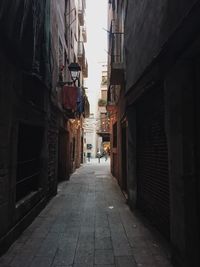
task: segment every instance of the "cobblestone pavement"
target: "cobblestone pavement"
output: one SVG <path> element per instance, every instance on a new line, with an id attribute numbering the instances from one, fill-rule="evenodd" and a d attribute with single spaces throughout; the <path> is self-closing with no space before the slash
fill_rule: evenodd
<path id="1" fill-rule="evenodd" d="M 80 168 L 71 176 L 70 181 L 64 182 L 59 185 L 58 193 L 28 228 L 23 233 L 21 236 L 0 259 L 0 266 L 3 267 L 140 267 L 169 267 L 171 266 L 164 251 L 149 229 L 129 209 L 115 179 L 110 176 L 109 169 L 109 163 L 102 159 L 100 164 L 95 160 L 85 164 Z"/>

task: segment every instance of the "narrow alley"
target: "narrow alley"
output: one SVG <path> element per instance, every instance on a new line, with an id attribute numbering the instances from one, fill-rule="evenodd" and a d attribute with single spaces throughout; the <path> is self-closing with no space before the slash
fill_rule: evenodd
<path id="1" fill-rule="evenodd" d="M 5 255 L 0 258 L 0 266 L 3 267 L 91 267 L 137 267 L 170 267 L 169 259 L 169 255 L 155 236 L 154 231 L 145 225 L 139 217 L 134 215 L 130 210 L 115 178 L 110 175 L 110 171 L 109 160 L 105 162 L 102 158 L 100 165 L 96 159 L 92 159 L 89 163 L 85 163 L 72 175 L 70 180 L 60 183 L 58 189 L 58 194 L 48 203 L 46 207 L 10 248 Z"/>
<path id="2" fill-rule="evenodd" d="M 155 1 L 147 0 L 0 0 L 0 7 L 0 267 L 165 267 L 200 267 L 200 97 L 200 0 L 173 0 Z"/>

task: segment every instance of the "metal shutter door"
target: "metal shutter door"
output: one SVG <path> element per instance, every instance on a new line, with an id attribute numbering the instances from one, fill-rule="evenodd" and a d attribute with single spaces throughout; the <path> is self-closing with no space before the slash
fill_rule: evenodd
<path id="1" fill-rule="evenodd" d="M 168 154 L 164 123 L 164 103 L 163 90 L 159 88 L 149 91 L 137 104 L 137 143 L 137 169 L 138 191 L 138 205 L 140 209 L 142 209 L 150 221 L 169 239 L 170 227 L 169 218 L 170 214 L 169 203 L 169 186 L 168 163 Z"/>

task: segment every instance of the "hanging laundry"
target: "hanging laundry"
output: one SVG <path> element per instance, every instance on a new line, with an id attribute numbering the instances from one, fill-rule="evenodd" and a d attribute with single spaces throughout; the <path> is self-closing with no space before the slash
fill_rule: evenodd
<path id="1" fill-rule="evenodd" d="M 78 93 L 77 102 L 77 111 L 79 114 L 83 113 L 84 109 L 84 102 L 83 104 L 84 99 L 83 95 L 83 91 L 81 87 L 78 87 L 78 91 L 77 89 Z"/>
<path id="2" fill-rule="evenodd" d="M 76 111 L 77 107 L 78 90 L 78 88 L 74 86 L 63 86 L 63 108 L 66 109 L 70 109 L 74 111 Z"/>

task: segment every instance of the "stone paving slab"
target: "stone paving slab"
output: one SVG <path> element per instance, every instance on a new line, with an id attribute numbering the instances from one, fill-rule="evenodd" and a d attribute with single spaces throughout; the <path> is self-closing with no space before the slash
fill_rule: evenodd
<path id="1" fill-rule="evenodd" d="M 0 259 L 0 267 L 172 267 L 169 261 L 169 257 L 166 252 L 150 230 L 140 219 L 131 212 L 121 191 L 116 181 L 110 174 L 108 161 L 99 163 L 95 160 L 83 165 L 71 176 L 70 181 L 62 182 L 58 188 L 58 193 L 48 204 L 45 208 L 33 222 L 10 248 Z"/>
<path id="2" fill-rule="evenodd" d="M 114 264 L 114 257 L 113 250 L 109 249 L 105 249 L 103 250 L 96 249 L 95 252 L 95 264 Z"/>

